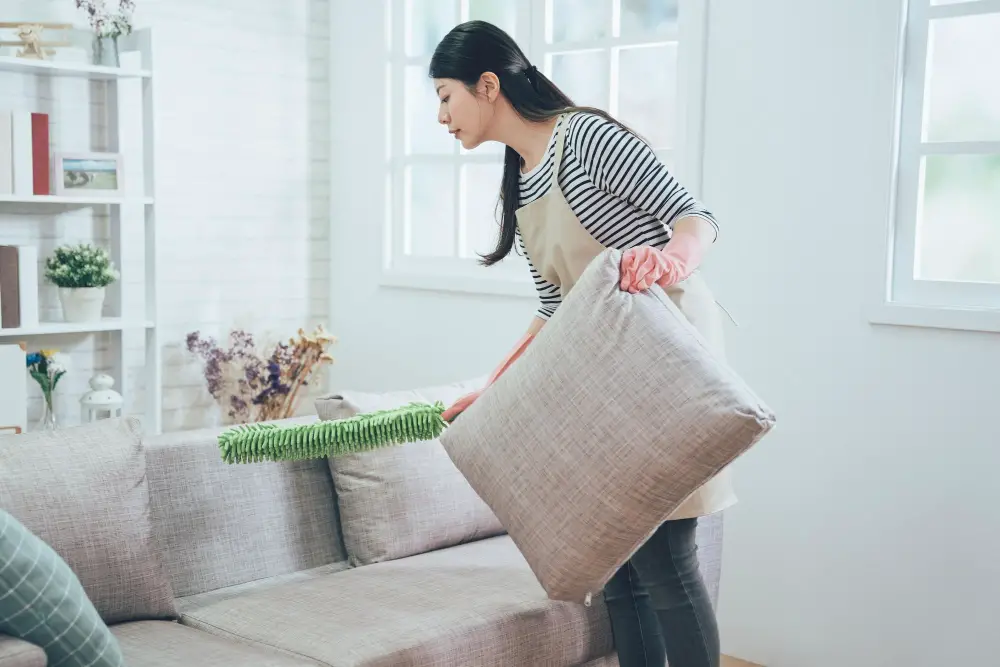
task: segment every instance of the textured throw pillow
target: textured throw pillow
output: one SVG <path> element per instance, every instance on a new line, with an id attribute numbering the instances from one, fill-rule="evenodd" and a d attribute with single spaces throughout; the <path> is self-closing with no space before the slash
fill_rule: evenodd
<path id="1" fill-rule="evenodd" d="M 733 370 L 712 355 L 704 340 L 660 287 L 634 295 L 619 289 L 620 251 L 609 250 L 596 257 L 543 330 L 518 361 L 442 434 L 441 443 L 476 491 L 496 513 L 551 599 L 586 602 L 682 502 L 770 430 L 775 418 Z"/>
<path id="2" fill-rule="evenodd" d="M 401 558 L 500 534 L 504 531 L 494 515 L 473 490 L 436 439 L 329 459 L 337 494 L 344 542 L 352 564 L 362 565 Z M 483 385 L 480 381 L 414 390 L 381 393 L 345 392 L 316 401 L 319 418 L 329 420 L 347 418 L 360 413 L 399 407 L 411 402 L 441 402 L 447 404 Z"/>
<path id="3" fill-rule="evenodd" d="M 124 662 L 118 642 L 100 617 L 74 573 L 60 556 L 9 513 L 0 508 L 0 632 L 24 640 L 42 648 L 45 652 L 48 664 L 63 667 L 124 667 Z"/>
<path id="4" fill-rule="evenodd" d="M 50 546 L 72 568 L 105 623 L 149 619 L 174 619 L 178 616 L 172 591 L 152 536 L 145 456 L 139 422 L 132 418 L 100 421 L 66 429 L 0 438 L 0 505 Z"/>

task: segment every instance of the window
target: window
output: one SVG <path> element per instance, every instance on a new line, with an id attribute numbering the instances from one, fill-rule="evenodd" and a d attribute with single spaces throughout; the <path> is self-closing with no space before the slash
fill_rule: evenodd
<path id="1" fill-rule="evenodd" d="M 996 63 L 1000 61 L 1000 3 L 996 0 L 908 0 L 901 51 L 898 140 L 891 249 L 885 302 L 924 313 L 943 312 L 981 313 L 997 322 L 989 310 L 1000 309 L 1000 88 L 996 84 Z"/>
<path id="2" fill-rule="evenodd" d="M 438 101 L 427 75 L 429 59 L 438 41 L 458 22 L 480 18 L 500 26 L 517 41 L 532 62 L 579 104 L 599 107 L 621 119 L 646 138 L 669 167 L 675 167 L 688 188 L 696 194 L 700 185 L 701 130 L 706 0 L 387 0 L 387 195 L 383 281 L 399 286 L 536 296 L 525 259 L 515 251 L 505 261 L 487 270 L 478 264 L 479 255 L 493 249 L 499 227 L 498 199 L 504 148 L 496 143 L 466 152 L 437 122 Z"/>

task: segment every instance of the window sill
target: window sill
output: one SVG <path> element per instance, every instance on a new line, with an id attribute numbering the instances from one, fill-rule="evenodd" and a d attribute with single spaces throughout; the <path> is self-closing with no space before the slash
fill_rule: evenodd
<path id="1" fill-rule="evenodd" d="M 901 326 L 995 333 L 1000 333 L 1000 309 L 989 309 L 937 307 L 885 302 L 873 308 L 869 315 L 869 323 L 877 325 Z"/>
<path id="2" fill-rule="evenodd" d="M 503 296 L 537 299 L 538 295 L 533 284 L 522 277 L 473 277 L 465 275 L 451 275 L 394 269 L 388 269 L 383 271 L 379 284 L 384 287 L 465 294 Z"/>

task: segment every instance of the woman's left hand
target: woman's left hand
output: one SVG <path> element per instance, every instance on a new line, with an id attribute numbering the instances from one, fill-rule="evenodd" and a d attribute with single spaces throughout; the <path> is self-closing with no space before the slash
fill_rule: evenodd
<path id="1" fill-rule="evenodd" d="M 708 236 L 713 233 L 712 229 L 703 219 L 689 217 L 678 222 L 673 237 L 662 250 L 651 246 L 640 246 L 627 249 L 623 254 L 621 264 L 621 289 L 633 293 L 649 289 L 654 283 L 665 289 L 686 279 L 698 268 L 702 260 Z"/>
<path id="2" fill-rule="evenodd" d="M 647 290 L 655 283 L 665 288 L 679 282 L 680 268 L 677 261 L 667 253 L 650 246 L 640 246 L 627 249 L 623 254 L 621 264 L 621 289 L 632 293 Z"/>

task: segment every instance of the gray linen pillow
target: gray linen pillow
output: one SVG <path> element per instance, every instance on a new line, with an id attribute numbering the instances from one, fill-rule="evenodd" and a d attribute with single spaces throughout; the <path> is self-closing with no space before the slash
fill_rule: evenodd
<path id="1" fill-rule="evenodd" d="M 586 602 L 685 499 L 770 431 L 776 418 L 727 364 L 714 356 L 699 333 L 659 287 L 634 295 L 619 289 L 620 251 L 608 250 L 596 257 L 534 342 L 514 365 L 444 432 L 440 441 L 458 468 L 500 520 L 551 599 Z"/>

